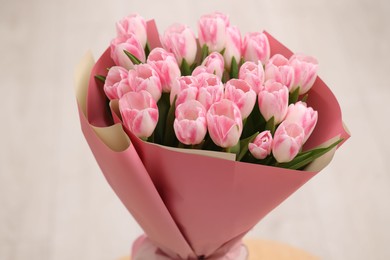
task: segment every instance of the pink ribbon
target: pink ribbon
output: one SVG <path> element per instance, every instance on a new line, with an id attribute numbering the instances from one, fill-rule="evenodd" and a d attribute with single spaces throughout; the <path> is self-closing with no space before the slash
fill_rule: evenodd
<path id="1" fill-rule="evenodd" d="M 175 257 L 170 256 L 165 253 L 157 247 L 149 240 L 147 236 L 142 235 L 134 242 L 132 250 L 132 255 L 131 259 L 134 260 L 197 260 L 195 259 L 183 259 Z M 248 257 L 248 252 L 246 246 L 239 241 L 239 243 L 237 243 L 230 249 L 228 253 L 222 256 L 213 256 L 203 259 L 208 260 L 246 260 Z"/>

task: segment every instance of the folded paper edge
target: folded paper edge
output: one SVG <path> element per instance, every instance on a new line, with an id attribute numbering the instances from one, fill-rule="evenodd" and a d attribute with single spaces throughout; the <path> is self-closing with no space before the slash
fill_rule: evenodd
<path id="1" fill-rule="evenodd" d="M 91 51 L 87 51 L 76 67 L 75 72 L 75 90 L 77 102 L 84 116 L 86 117 L 87 98 L 89 81 L 91 72 L 95 62 Z M 121 124 L 115 124 L 108 127 L 98 127 L 91 125 L 95 133 L 104 144 L 114 151 L 118 151 L 117 152 L 126 150 L 130 144 L 130 140 L 124 131 Z"/>

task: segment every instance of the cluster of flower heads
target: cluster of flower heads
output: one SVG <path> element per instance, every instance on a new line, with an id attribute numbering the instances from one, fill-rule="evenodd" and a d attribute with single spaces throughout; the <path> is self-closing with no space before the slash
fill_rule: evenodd
<path id="1" fill-rule="evenodd" d="M 201 148 L 209 137 L 217 147 L 228 149 L 237 146 L 244 137 L 242 132 L 250 133 L 251 138 L 248 147 L 251 157 L 261 160 L 271 157 L 280 163 L 291 161 L 299 152 L 316 125 L 318 114 L 301 99 L 313 85 L 317 75 L 317 61 L 313 57 L 296 54 L 288 58 L 280 54 L 271 55 L 270 45 L 266 34 L 262 32 L 251 32 L 242 37 L 238 28 L 231 25 L 228 17 L 220 13 L 213 13 L 201 17 L 198 22 L 198 39 L 190 28 L 181 24 L 173 24 L 160 37 L 162 47 L 150 50 L 147 41 L 147 23 L 140 15 L 131 15 L 124 18 L 116 24 L 117 36 L 111 43 L 111 57 L 116 65 L 110 68 L 105 80 L 104 89 L 108 99 L 119 99 L 119 106 L 124 126 L 137 136 L 146 139 L 152 136 L 161 115 L 160 101 L 164 95 L 169 97 L 169 105 L 173 107 L 174 118 L 173 125 L 175 137 L 181 144 Z M 249 125 L 248 121 L 264 123 Z M 256 128 L 245 131 L 246 127 Z"/>

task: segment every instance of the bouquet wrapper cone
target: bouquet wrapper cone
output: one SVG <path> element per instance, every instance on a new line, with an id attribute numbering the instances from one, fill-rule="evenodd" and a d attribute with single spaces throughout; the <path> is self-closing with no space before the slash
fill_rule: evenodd
<path id="1" fill-rule="evenodd" d="M 240 259 L 230 257 L 242 250 L 240 242 L 243 236 L 265 216 L 321 170 L 330 162 L 336 149 L 329 152 L 312 163 L 303 171 L 299 171 L 246 163 L 199 154 L 188 153 L 188 150 L 172 149 L 142 141 L 123 129 L 117 114 L 107 106 L 102 84 L 94 79 L 95 74 L 105 75 L 107 70 L 113 63 L 108 49 L 95 64 L 90 53 L 86 55 L 76 70 L 76 94 L 82 131 L 106 179 L 116 194 L 144 231 L 147 237 L 142 236 L 134 243 L 132 255 L 142 259 L 152 259 L 145 256 L 151 253 L 158 259 L 196 259 L 201 256 L 207 259 Z M 343 123 L 339 105 L 334 95 L 322 80 L 318 77 L 309 95 L 308 104 L 318 111 L 318 123 L 311 137 L 305 145 L 305 149 L 332 142 L 340 138 L 347 139 L 349 134 Z M 271 47 L 271 55 L 279 52 L 289 58 L 293 53 L 267 33 Z M 152 48 L 160 45 L 157 31 L 154 21 L 148 21 L 148 39 Z"/>

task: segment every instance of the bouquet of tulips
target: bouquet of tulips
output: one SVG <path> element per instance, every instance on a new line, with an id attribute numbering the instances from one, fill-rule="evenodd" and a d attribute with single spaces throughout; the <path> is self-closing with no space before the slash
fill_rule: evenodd
<path id="1" fill-rule="evenodd" d="M 293 54 L 266 32 L 252 32 L 242 37 L 239 29 L 231 25 L 227 16 L 219 12 L 201 16 L 198 25 L 198 39 L 190 28 L 181 24 L 174 24 L 160 36 L 153 21 L 147 21 L 139 15 L 126 16 L 116 24 L 117 36 L 95 65 L 87 59 L 82 65 L 78 79 L 78 102 L 83 132 L 105 176 L 119 197 L 143 228 L 147 236 L 143 236 L 134 243 L 132 254 L 134 259 L 246 259 L 247 253 L 240 241 L 242 237 L 263 217 L 320 170 L 330 161 L 335 150 L 349 135 L 344 128 L 337 100 L 317 75 L 318 64 L 315 58 L 301 54 Z"/>

